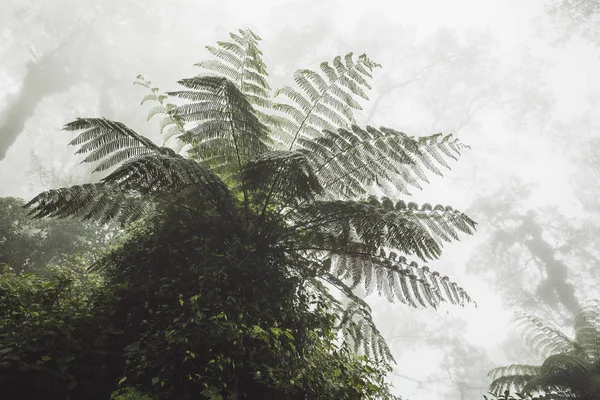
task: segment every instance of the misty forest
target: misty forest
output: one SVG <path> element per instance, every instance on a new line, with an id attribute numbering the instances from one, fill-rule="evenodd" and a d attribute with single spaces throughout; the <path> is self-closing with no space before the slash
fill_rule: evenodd
<path id="1" fill-rule="evenodd" d="M 600 399 L 600 118 L 600 0 L 473 0 L 416 2 L 316 0 L 275 1 L 3 0 L 0 24 L 0 400 L 382 399 L 433 400 Z"/>

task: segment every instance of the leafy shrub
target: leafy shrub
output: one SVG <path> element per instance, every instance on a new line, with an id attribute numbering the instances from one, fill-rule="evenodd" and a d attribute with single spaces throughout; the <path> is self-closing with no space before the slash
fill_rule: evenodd
<path id="1" fill-rule="evenodd" d="M 85 398 L 105 400 L 118 375 L 119 344 L 113 339 L 123 332 L 112 329 L 110 318 L 111 297 L 109 292 L 102 287 L 102 281 L 93 274 L 80 274 L 60 268 L 55 268 L 56 275 L 50 278 L 44 278 L 31 274 L 17 274 L 6 268 L 0 276 L 0 365 L 0 396 L 4 398 L 40 398 L 67 399 L 70 394 L 87 393 Z"/>

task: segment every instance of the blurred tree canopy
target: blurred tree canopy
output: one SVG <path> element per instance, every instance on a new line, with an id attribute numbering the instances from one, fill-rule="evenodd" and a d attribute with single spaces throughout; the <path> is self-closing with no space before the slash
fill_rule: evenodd
<path id="1" fill-rule="evenodd" d="M 20 199 L 10 197 L 0 198 L 0 264 L 6 264 L 17 272 L 33 272 L 51 264 L 61 264 L 68 261 L 69 256 L 80 254 L 90 256 L 95 252 L 104 250 L 111 239 L 116 235 L 117 231 L 113 225 L 101 226 L 92 222 L 82 222 L 70 219 L 54 220 L 48 220 L 32 219 L 23 207 L 25 203 Z"/>

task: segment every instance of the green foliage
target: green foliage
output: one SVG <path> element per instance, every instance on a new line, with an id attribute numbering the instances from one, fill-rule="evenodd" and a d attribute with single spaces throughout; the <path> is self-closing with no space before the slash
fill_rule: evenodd
<path id="1" fill-rule="evenodd" d="M 111 394 L 110 400 L 152 400 L 152 398 L 140 392 L 134 388 L 129 387 L 127 388 L 119 389 Z"/>
<path id="2" fill-rule="evenodd" d="M 529 392 L 538 394 L 542 398 L 561 399 L 574 398 L 584 400 L 597 399 L 600 394 L 600 385 L 598 379 L 600 375 L 600 302 L 594 301 L 582 309 L 580 313 L 575 317 L 574 330 L 574 338 L 570 338 L 556 328 L 535 316 L 524 315 L 519 318 L 525 342 L 536 352 L 543 355 L 545 359 L 541 366 L 515 365 L 493 369 L 488 375 L 492 380 L 490 387 L 491 393 L 500 393 L 504 391 Z"/>
<path id="3" fill-rule="evenodd" d="M 332 300 L 301 286 L 305 278 L 285 268 L 286 262 L 300 266 L 308 261 L 288 259 L 275 248 L 270 252 L 251 250 L 231 236 L 236 227 L 228 227 L 220 217 L 192 219 L 192 215 L 175 206 L 167 206 L 160 214 L 137 226 L 126 244 L 107 258 L 108 265 L 117 264 L 117 268 L 108 268 L 108 277 L 114 284 L 129 283 L 120 293 L 122 301 L 116 313 L 126 321 L 123 329 L 139 338 L 125 348 L 125 381 L 163 398 L 188 399 L 194 393 L 215 393 L 224 398 L 281 398 L 285 395 L 318 395 L 322 398 L 353 398 L 361 394 L 367 398 L 392 398 L 383 380 L 384 363 L 378 363 L 351 354 L 345 345 L 338 346 L 335 326 L 336 316 L 331 313 Z M 266 239 L 255 244 L 264 250 L 273 245 Z"/>
<path id="4" fill-rule="evenodd" d="M 337 57 L 320 65 L 320 72 L 303 69 L 294 74 L 295 87 L 284 87 L 271 96 L 267 70 L 258 47 L 260 38 L 249 30 L 230 35 L 232 40 L 207 48 L 217 59 L 198 64 L 207 73 L 178 82 L 184 89 L 163 95 L 140 75 L 137 82 L 151 91 L 143 100 L 159 103 L 148 117 L 162 113 L 161 131 L 179 142 L 178 151 L 157 145 L 122 124 L 98 118 L 77 119 L 64 129 L 82 131 L 70 144 L 79 146 L 78 153 L 90 153 L 83 162 L 98 162 L 97 170 L 115 169 L 99 183 L 52 190 L 39 194 L 26 205 L 35 217 L 77 217 L 104 222 L 115 219 L 129 228 L 121 244 L 94 263 L 93 268 L 106 274 L 107 284 L 121 298 L 111 320 L 128 334 L 124 354 L 124 374 L 120 382 L 161 398 L 237 398 L 393 398 L 382 379 L 393 356 L 372 320 L 369 305 L 352 292 L 358 285 L 414 307 L 437 307 L 442 301 L 462 305 L 472 301 L 462 288 L 439 274 L 405 259 L 413 255 L 424 261 L 440 257 L 443 242 L 459 239 L 459 232 L 472 234 L 476 223 L 452 207 L 418 205 L 372 194 L 381 192 L 394 196 L 427 181 L 426 171 L 438 174 L 467 147 L 458 141 L 440 134 L 416 138 L 390 128 L 357 127 L 353 112 L 361 109 L 358 98 L 366 100 L 372 73 L 379 66 L 365 55 Z M 346 307 L 332 295 L 332 288 L 350 300 Z M 184 104 L 168 103 L 168 95 Z M 364 356 L 353 354 L 362 349 Z"/>
<path id="5" fill-rule="evenodd" d="M 0 353 L 0 396 L 7 398 L 41 398 L 68 399 L 69 393 L 76 398 L 85 394 L 88 399 L 106 399 L 119 372 L 118 367 L 112 359 L 118 359 L 119 342 L 114 340 L 124 332 L 113 327 L 108 317 L 114 300 L 104 288 L 102 278 L 96 274 L 87 272 L 86 264 L 76 263 L 69 266 L 52 267 L 49 272 L 50 278 L 42 278 L 32 274 L 16 274 L 7 270 L 0 274 Z M 102 301 L 97 301 L 97 296 L 102 293 Z M 104 373 L 98 374 L 100 368 Z"/>

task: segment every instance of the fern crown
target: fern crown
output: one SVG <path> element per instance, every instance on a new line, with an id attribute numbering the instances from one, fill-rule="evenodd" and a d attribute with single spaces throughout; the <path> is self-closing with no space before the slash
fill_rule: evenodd
<path id="1" fill-rule="evenodd" d="M 462 305 L 472 301 L 465 291 L 447 277 L 407 259 L 412 256 L 424 261 L 439 258 L 444 243 L 474 232 L 475 221 L 449 206 L 410 203 L 394 197 L 404 195 L 428 182 L 428 173 L 439 174 L 468 147 L 450 135 L 412 136 L 390 128 L 358 127 L 355 116 L 366 99 L 373 73 L 381 66 L 364 55 L 356 57 L 351 53 L 320 64 L 318 70 L 300 69 L 293 74 L 293 84 L 272 91 L 259 45 L 261 38 L 248 29 L 230 34 L 230 39 L 206 48 L 213 58 L 199 63 L 200 75 L 178 81 L 182 89 L 163 94 L 141 75 L 135 82 L 149 91 L 141 103 L 154 102 L 147 119 L 161 115 L 160 130 L 164 138 L 162 147 L 120 123 L 98 118 L 81 118 L 66 125 L 64 130 L 81 132 L 70 144 L 78 147 L 77 153 L 86 154 L 85 163 L 97 163 L 96 171 L 113 170 L 98 183 L 45 191 L 26 204 L 36 217 L 77 217 L 107 221 L 115 218 L 125 225 L 151 213 L 162 205 L 179 201 L 184 193 L 196 200 L 180 205 L 199 215 L 209 210 L 228 220 L 239 240 L 277 235 L 274 241 L 294 245 L 285 249 L 308 261 L 315 269 L 306 273 L 307 284 L 326 294 L 325 282 L 340 290 L 350 301 L 347 307 L 340 307 L 340 328 L 353 339 L 356 346 L 375 356 L 391 359 L 391 353 L 371 320 L 369 306 L 351 290 L 358 286 L 413 307 L 437 307 L 442 301 Z"/>

